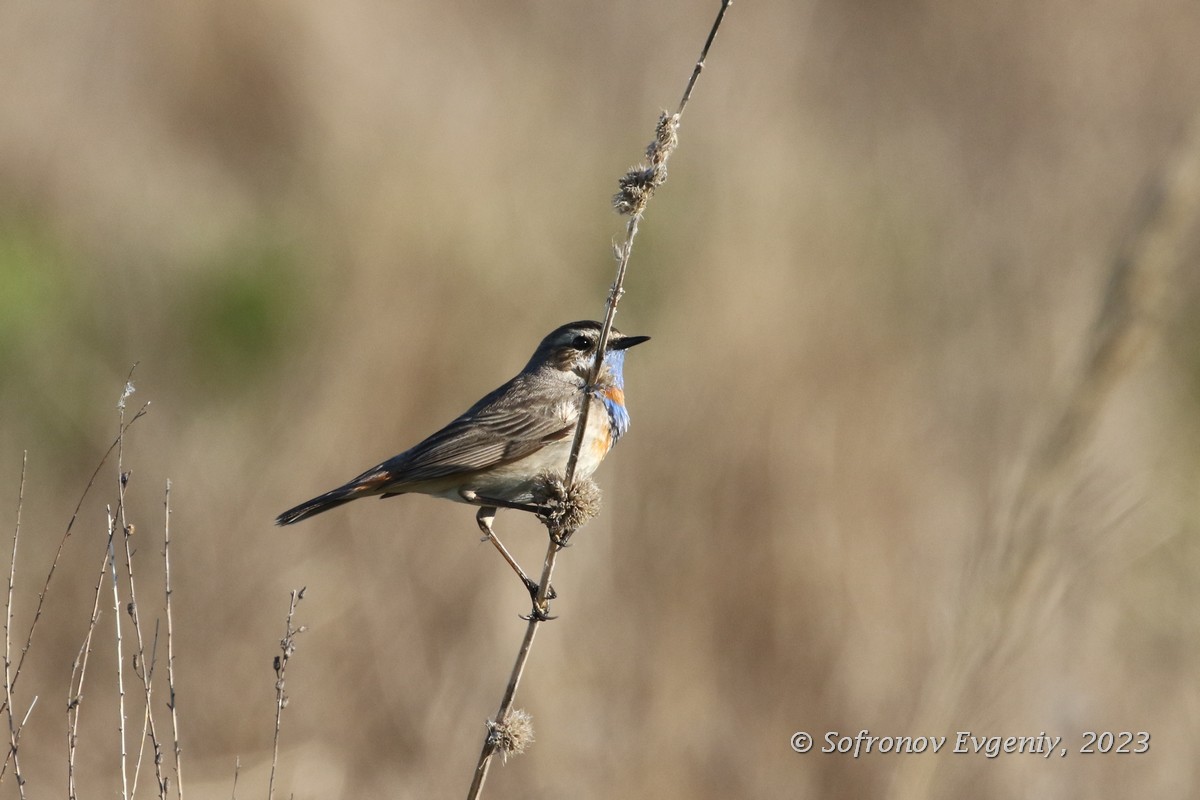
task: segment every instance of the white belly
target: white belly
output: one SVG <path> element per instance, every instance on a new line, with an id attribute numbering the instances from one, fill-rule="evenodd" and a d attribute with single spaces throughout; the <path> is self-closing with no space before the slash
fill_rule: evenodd
<path id="1" fill-rule="evenodd" d="M 519 503 L 528 503 L 533 501 L 533 488 L 540 476 L 548 473 L 562 475 L 565 471 L 572 444 L 572 436 L 562 441 L 554 442 L 519 460 L 492 468 L 475 476 L 461 485 L 439 494 L 449 499 L 468 502 L 461 494 L 465 491 L 474 492 L 477 496 Z M 606 411 L 601 403 L 595 401 L 589 411 L 587 429 L 576 466 L 575 478 L 587 478 L 593 474 L 613 444 Z"/>

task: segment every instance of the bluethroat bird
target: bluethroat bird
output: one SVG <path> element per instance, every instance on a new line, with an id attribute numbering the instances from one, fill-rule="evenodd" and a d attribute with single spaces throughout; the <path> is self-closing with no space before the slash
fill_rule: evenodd
<path id="1" fill-rule="evenodd" d="M 478 401 L 462 415 L 415 446 L 371 468 L 344 484 L 278 515 L 277 525 L 290 525 L 360 497 L 377 496 L 384 498 L 415 492 L 478 506 L 477 523 L 533 594 L 539 588 L 523 571 L 496 537 L 491 525 L 500 507 L 537 512 L 542 510 L 535 502 L 535 487 L 546 473 L 564 473 L 581 409 L 581 399 L 594 359 L 602 325 L 592 320 L 566 324 L 547 334 L 519 374 Z M 624 401 L 623 366 L 626 349 L 649 340 L 649 336 L 626 336 L 612 328 L 599 377 L 589 393 L 588 423 L 575 471 L 577 479 L 589 477 L 631 422 Z"/>

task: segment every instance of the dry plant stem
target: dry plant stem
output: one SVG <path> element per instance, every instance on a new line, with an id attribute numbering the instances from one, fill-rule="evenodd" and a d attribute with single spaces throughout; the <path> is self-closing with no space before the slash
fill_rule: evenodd
<path id="1" fill-rule="evenodd" d="M 631 208 L 624 244 L 617 246 L 618 267 L 615 279 L 610 291 L 595 358 L 589 376 L 565 473 L 565 482 L 568 487 L 572 485 L 587 424 L 589 405 L 586 401 L 599 375 L 617 311 L 617 306 L 624 292 L 624 281 L 633 245 L 649 195 Z M 721 5 L 674 115 L 663 114 L 656 132 L 656 140 L 648 150 L 653 167 L 663 169 L 655 186 L 665 181 L 665 165 L 675 146 L 674 137 L 695 85 L 705 65 L 707 56 L 732 0 L 723 0 Z"/>
<path id="2" fill-rule="evenodd" d="M 75 781 L 75 764 L 78 735 L 79 719 L 83 696 L 83 689 L 91 646 L 100 613 L 100 599 L 104 582 L 108 569 L 110 548 L 106 546 L 96 585 L 94 591 L 93 606 L 87 631 L 79 652 L 73 664 L 68 697 L 68 726 L 67 730 L 68 748 L 68 800 L 77 800 L 77 789 Z"/>
<path id="3" fill-rule="evenodd" d="M 126 573 L 128 583 L 129 599 L 127 610 L 131 618 L 136 638 L 136 651 L 133 663 L 134 673 L 142 682 L 144 703 L 142 729 L 132 784 L 131 796 L 136 793 L 144 756 L 145 742 L 149 739 L 153 752 L 153 761 L 160 800 L 166 797 L 167 786 L 162 771 L 162 750 L 152 709 L 153 676 L 156 660 L 158 634 L 156 625 L 155 637 L 148 658 L 140 619 L 133 565 L 132 541 L 134 529 L 125 519 L 124 486 L 122 481 L 122 494 L 121 511 Z"/>
<path id="4" fill-rule="evenodd" d="M 165 508 L 163 557 L 164 561 L 165 605 L 167 648 L 167 667 L 169 702 L 169 708 L 171 712 L 176 796 L 179 800 L 183 799 L 183 784 L 181 772 L 181 750 L 176 703 L 175 675 L 174 668 L 175 657 L 173 643 L 172 595 L 170 561 L 170 480 L 166 481 L 164 507 Z"/>
<path id="5" fill-rule="evenodd" d="M 535 611 L 530 615 L 525 633 L 495 721 L 503 721 L 511 711 L 517 689 L 523 674 L 533 642 L 540 624 L 545 619 Z M 495 754 L 497 748 L 489 727 L 468 794 L 468 800 L 474 800 L 479 797 L 489 770 L 492 758 Z M 552 557 L 548 554 L 539 587 L 548 587 L 553 566 Z M 540 588 L 538 594 L 544 604 L 544 591 Z M 555 552 L 560 548 L 552 542 L 550 547 Z"/>
<path id="6" fill-rule="evenodd" d="M 152 677 L 154 657 L 152 652 L 148 670 L 145 645 L 137 602 L 131 543 L 134 529 L 127 519 L 126 493 L 129 477 L 123 466 L 123 437 L 117 454 L 118 481 L 118 516 L 121 527 L 129 594 L 129 602 L 126 609 L 130 616 L 135 631 L 136 647 L 132 663 L 134 674 L 142 681 L 144 702 L 142 728 L 129 797 L 135 797 L 144 757 L 146 739 L 150 739 L 154 753 L 154 762 L 160 800 L 165 792 L 161 772 L 161 750 L 159 746 L 152 709 Z M 123 428 L 124 400 L 133 390 L 132 384 L 128 383 L 118 406 Z M 116 562 L 113 558 L 112 570 L 116 579 Z M 117 602 L 117 588 L 114 581 L 114 601 Z M 120 609 L 116 608 L 118 623 L 120 618 Z"/>
<path id="7" fill-rule="evenodd" d="M 721 7 L 708 36 L 684 92 L 677 110 L 676 114 L 681 116 L 690 98 L 694 87 L 705 65 L 706 58 L 721 24 L 732 0 L 722 0 Z"/>
<path id="8" fill-rule="evenodd" d="M 108 538 L 93 595 L 93 606 L 87 631 L 78 655 L 73 663 L 69 686 L 67 710 L 68 778 L 68 800 L 77 800 L 75 765 L 77 752 L 79 721 L 88 661 L 100 613 L 100 601 L 103 585 L 115 552 L 113 539 L 115 523 L 110 510 L 108 517 Z M 124 420 L 125 401 L 133 390 L 128 378 L 125 389 L 118 404 L 122 413 L 117 437 L 101 459 L 76 507 L 58 548 L 37 607 L 22 656 L 22 661 L 30 646 L 34 630 L 41 611 L 43 600 L 63 548 L 86 497 L 101 469 L 114 449 L 120 451 L 123 446 L 124 436 L 131 426 L 146 413 L 149 403 L 144 404 L 127 424 Z M 115 563 L 112 563 L 115 600 L 116 596 Z M 118 670 L 122 666 L 118 655 Z M 119 627 L 119 610 L 116 621 Z"/>
<path id="9" fill-rule="evenodd" d="M 118 726 L 122 788 L 122 799 L 129 800 L 128 773 L 128 756 L 126 742 L 126 719 L 123 665 L 123 648 L 118 577 L 114 542 L 116 521 L 110 509 L 108 516 L 108 562 L 110 569 L 114 608 L 115 649 L 117 668 L 116 674 L 118 694 Z"/>
<path id="10" fill-rule="evenodd" d="M 122 428 L 99 461 L 76 505 L 58 545 L 38 599 L 34 614 L 12 678 L 13 688 L 19 678 L 26 656 L 32 645 L 34 635 L 43 610 L 43 606 L 59 561 L 80 511 L 95 481 L 110 455 L 116 450 L 123 436 L 137 420 L 144 416 L 150 403 L 146 403 Z"/>
<path id="11" fill-rule="evenodd" d="M 27 722 L 38 702 L 39 696 L 34 695 L 26 712 L 19 723 L 16 727 L 16 745 L 19 746 L 21 734 Z M 15 768 L 22 797 L 24 796 L 24 792 L 23 788 L 25 781 L 21 775 L 19 765 L 16 765 L 16 748 L 13 753 Z"/>
<path id="12" fill-rule="evenodd" d="M 268 800 L 273 797 L 276 770 L 278 758 L 282 711 L 286 706 L 288 701 L 285 691 L 285 676 L 287 664 L 295 650 L 295 636 L 305 630 L 304 625 L 293 629 L 292 624 L 298 602 L 303 599 L 306 586 L 291 592 L 289 608 L 287 617 L 285 635 L 281 642 L 282 656 L 275 656 L 276 687 L 276 709 L 273 751 L 269 781 Z"/>
<path id="13" fill-rule="evenodd" d="M 13 707 L 11 640 L 12 609 L 15 579 L 15 564 L 18 548 L 27 464 L 27 450 L 23 457 L 9 574 L 5 621 L 5 649 L 4 656 L 5 702 L 10 738 L 10 754 L 14 768 L 14 773 L 20 797 L 25 798 L 24 780 L 20 765 L 18 744 L 21 728 L 17 726 L 14 718 Z M 0 769 L 0 780 L 2 780 L 8 762 L 6 758 L 4 769 Z"/>
<path id="14" fill-rule="evenodd" d="M 117 520 L 120 518 L 124 536 L 128 537 L 128 524 L 125 518 L 125 490 L 129 477 L 123 467 L 124 437 L 124 423 L 126 400 L 134 391 L 131 370 L 117 404 L 119 415 L 117 447 L 118 506 L 116 516 L 109 508 L 108 515 L 108 558 L 112 583 L 115 643 L 115 652 L 117 664 L 118 714 L 118 725 L 122 787 L 122 799 L 129 800 L 128 757 L 126 734 L 126 711 L 123 667 L 124 661 L 118 569 L 115 540 Z"/>
<path id="15" fill-rule="evenodd" d="M 624 281 L 639 223 L 653 189 L 666 180 L 665 164 L 676 143 L 675 136 L 681 115 L 689 100 L 710 48 L 732 0 L 723 1 L 686 87 L 677 112 L 673 115 L 663 114 L 656 130 L 656 139 L 647 152 L 652 164 L 649 173 L 653 175 L 653 185 L 631 209 L 624 243 L 616 248 L 619 266 L 607 299 L 606 311 L 596 349 L 596 354 L 580 400 L 580 411 L 564 475 L 564 483 L 568 490 L 572 487 L 588 421 L 591 394 L 600 373 L 620 299 L 624 292 Z M 512 710 L 518 686 L 523 675 L 537 630 L 541 623 L 549 619 L 547 595 L 558 554 L 573 531 L 564 531 L 562 537 L 551 535 L 532 612 L 501 703 L 495 718 L 496 724 L 505 721 Z M 479 797 L 497 748 L 489 727 L 468 794 L 468 800 L 474 800 Z"/>

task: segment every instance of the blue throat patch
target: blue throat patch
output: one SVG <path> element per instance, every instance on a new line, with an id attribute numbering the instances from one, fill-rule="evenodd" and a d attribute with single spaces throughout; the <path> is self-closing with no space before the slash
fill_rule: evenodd
<path id="1" fill-rule="evenodd" d="M 593 392 L 603 403 L 608 415 L 614 444 L 626 433 L 630 425 L 630 417 L 624 404 L 609 397 L 601 390 Z M 613 350 L 606 353 L 605 359 L 606 365 L 611 371 L 615 386 L 620 389 L 623 397 L 623 365 L 625 353 L 623 350 Z"/>

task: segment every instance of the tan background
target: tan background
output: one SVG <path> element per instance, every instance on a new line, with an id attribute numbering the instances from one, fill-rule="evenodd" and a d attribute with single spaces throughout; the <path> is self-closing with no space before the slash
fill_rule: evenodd
<path id="1" fill-rule="evenodd" d="M 1190 797 L 1200 792 L 1199 545 L 1200 283 L 1185 163 L 1200 84 L 1200 9 L 1192 2 L 778 2 L 735 4 L 682 126 L 682 144 L 636 246 L 619 325 L 655 338 L 628 359 L 632 431 L 599 473 L 605 508 L 559 563 L 557 620 L 540 633 L 519 703 L 535 715 L 536 746 L 491 774 L 487 797 Z M 600 315 L 621 223 L 607 208 L 617 178 L 647 143 L 658 108 L 675 104 L 715 9 L 715 2 L 337 3 L 200 0 L 182 5 L 14 1 L 0 9 L 0 531 L 12 531 L 22 450 L 30 451 L 13 629 L 23 637 L 56 544 L 118 421 L 114 403 L 134 361 L 137 403 L 153 401 L 125 443 L 145 620 L 159 617 L 162 486 L 172 479 L 179 697 L 188 797 L 228 798 L 239 758 L 238 797 L 264 797 L 273 723 L 273 670 L 289 588 L 309 587 L 297 619 L 308 626 L 289 669 L 278 792 L 299 798 L 462 796 L 522 632 L 523 590 L 477 534 L 469 508 L 417 498 L 357 503 L 287 531 L 271 527 L 273 515 L 416 442 L 519 369 L 541 336 L 563 321 Z M 86 625 L 117 471 L 109 464 L 80 512 L 18 687 L 18 710 L 39 696 L 20 749 L 30 796 L 65 796 L 67 683 Z M 1152 751 L 1142 756 L 795 755 L 790 734 L 861 731 L 884 735 L 1060 735 L 1076 751 L 1086 730 L 1150 731 Z M 107 599 L 89 672 L 78 761 L 86 797 L 117 796 L 111 597 Z M 532 569 L 545 549 L 540 527 L 507 513 L 499 526 Z M 1122 251 L 1129 271 L 1108 292 Z"/>

